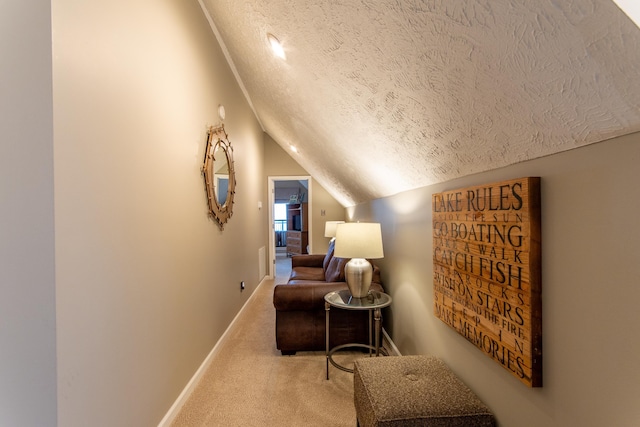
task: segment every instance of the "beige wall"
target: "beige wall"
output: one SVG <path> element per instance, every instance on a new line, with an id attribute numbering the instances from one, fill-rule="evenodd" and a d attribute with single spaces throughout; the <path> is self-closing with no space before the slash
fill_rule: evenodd
<path id="1" fill-rule="evenodd" d="M 501 426 L 533 427 L 546 426 L 632 426 L 640 420 L 640 408 L 636 402 L 640 393 L 640 371 L 638 367 L 640 316 L 637 304 L 640 299 L 640 249 L 635 214 L 640 211 L 640 193 L 638 169 L 640 162 L 640 132 L 610 141 L 485 173 L 479 174 L 381 199 L 348 209 L 353 218 L 382 222 L 386 258 L 380 261 L 386 288 L 395 299 L 386 316 L 386 327 L 402 354 L 434 354 L 444 359 L 461 378 L 495 411 Z M 433 315 L 431 195 L 436 192 L 526 176 L 540 176 L 542 189 L 543 388 L 529 389 Z"/>
<path id="2" fill-rule="evenodd" d="M 55 274 L 54 257 L 53 151 L 50 1 L 32 1 L 10 0 L 0 2 L 0 128 L 0 426 L 39 426 L 54 425 L 56 416 Z"/>
<path id="3" fill-rule="evenodd" d="M 312 190 L 311 195 L 312 208 L 309 219 L 312 223 L 312 233 L 311 240 L 312 242 L 311 253 L 326 253 L 328 247 L 329 239 L 324 237 L 324 225 L 326 221 L 335 220 L 344 220 L 345 216 L 345 212 L 344 207 L 333 198 L 313 177 L 311 181 Z M 269 176 L 305 176 L 309 173 L 301 166 L 267 134 L 265 134 L 265 182 Z"/>
<path id="4" fill-rule="evenodd" d="M 150 426 L 161 420 L 260 281 L 258 251 L 266 244 L 266 212 L 257 208 L 266 195 L 263 180 L 263 133 L 235 80 L 197 1 L 134 1 L 84 2 L 57 0 L 53 2 L 53 52 L 56 268 L 59 422 L 60 426 Z M 209 219 L 201 171 L 208 125 L 218 124 L 217 104 L 226 106 L 225 126 L 234 150 L 237 184 L 233 216 L 222 231 Z M 240 281 L 246 281 L 246 291 L 240 292 Z"/>

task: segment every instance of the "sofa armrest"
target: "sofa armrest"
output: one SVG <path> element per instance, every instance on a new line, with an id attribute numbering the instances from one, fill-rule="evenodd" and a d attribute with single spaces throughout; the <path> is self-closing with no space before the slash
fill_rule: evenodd
<path id="1" fill-rule="evenodd" d="M 292 283 L 276 285 L 274 289 L 273 303 L 276 311 L 295 311 L 324 310 L 325 306 L 324 296 L 330 292 L 348 289 L 347 282 L 325 282 L 301 281 L 302 283 Z M 371 283 L 371 289 L 380 292 L 384 292 L 384 288 L 378 283 Z"/>
<path id="2" fill-rule="evenodd" d="M 291 260 L 292 264 L 292 269 L 299 266 L 310 267 L 316 267 L 323 268 L 323 262 L 325 258 L 325 254 L 309 254 L 307 255 L 296 255 L 292 256 Z"/>
<path id="3" fill-rule="evenodd" d="M 348 288 L 346 282 L 308 282 L 301 284 L 281 284 L 275 286 L 273 300 L 274 306 L 277 311 L 306 311 L 311 310 L 324 309 L 324 297 L 327 293 Z"/>

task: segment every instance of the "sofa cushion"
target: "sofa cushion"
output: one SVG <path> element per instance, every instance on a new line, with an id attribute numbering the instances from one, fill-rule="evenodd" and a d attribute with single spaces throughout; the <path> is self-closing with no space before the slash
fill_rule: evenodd
<path id="1" fill-rule="evenodd" d="M 289 280 L 298 280 L 321 281 L 325 281 L 325 277 L 323 269 L 315 267 L 300 266 L 292 269 L 291 274 Z"/>
<path id="2" fill-rule="evenodd" d="M 325 254 L 305 254 L 303 255 L 293 255 L 291 258 L 291 267 L 294 268 L 301 266 L 310 267 L 315 267 L 323 270 L 323 263 L 325 258 Z"/>
<path id="3" fill-rule="evenodd" d="M 339 258 L 334 256 L 330 261 L 325 271 L 325 281 L 330 282 L 340 282 L 345 281 L 345 266 L 350 259 L 344 258 Z"/>

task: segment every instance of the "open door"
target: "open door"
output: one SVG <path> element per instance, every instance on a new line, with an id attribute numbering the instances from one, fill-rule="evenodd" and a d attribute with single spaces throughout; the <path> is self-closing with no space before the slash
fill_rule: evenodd
<path id="1" fill-rule="evenodd" d="M 307 176 L 278 176 L 269 178 L 269 220 L 271 227 L 269 242 L 269 278 L 288 277 L 290 269 L 290 255 L 297 253 L 307 253 L 311 245 L 311 178 Z M 287 235 L 291 241 L 287 246 Z"/>

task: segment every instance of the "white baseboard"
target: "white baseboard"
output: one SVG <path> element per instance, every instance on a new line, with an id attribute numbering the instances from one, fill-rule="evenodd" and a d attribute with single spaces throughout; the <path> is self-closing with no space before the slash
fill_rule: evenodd
<path id="1" fill-rule="evenodd" d="M 210 365 L 213 358 L 219 350 L 222 343 L 248 304 L 257 293 L 257 288 L 246 302 L 222 335 L 208 355 L 187 384 L 174 403 L 158 425 L 158 427 L 169 427 L 176 417 L 183 406 Z M 383 337 L 382 342 L 382 347 L 384 347 L 389 355 L 401 356 L 401 354 L 383 327 L 382 330 Z M 269 277 L 265 277 L 258 286 L 259 288 Z"/>
<path id="2" fill-rule="evenodd" d="M 222 343 L 250 301 L 256 296 L 258 288 L 269 278 L 264 278 L 253 293 L 248 299 L 227 328 L 203 362 L 192 377 L 169 410 L 157 426 L 160 427 L 169 427 L 174 420 L 204 374 L 211 363 L 212 360 L 219 350 Z"/>

